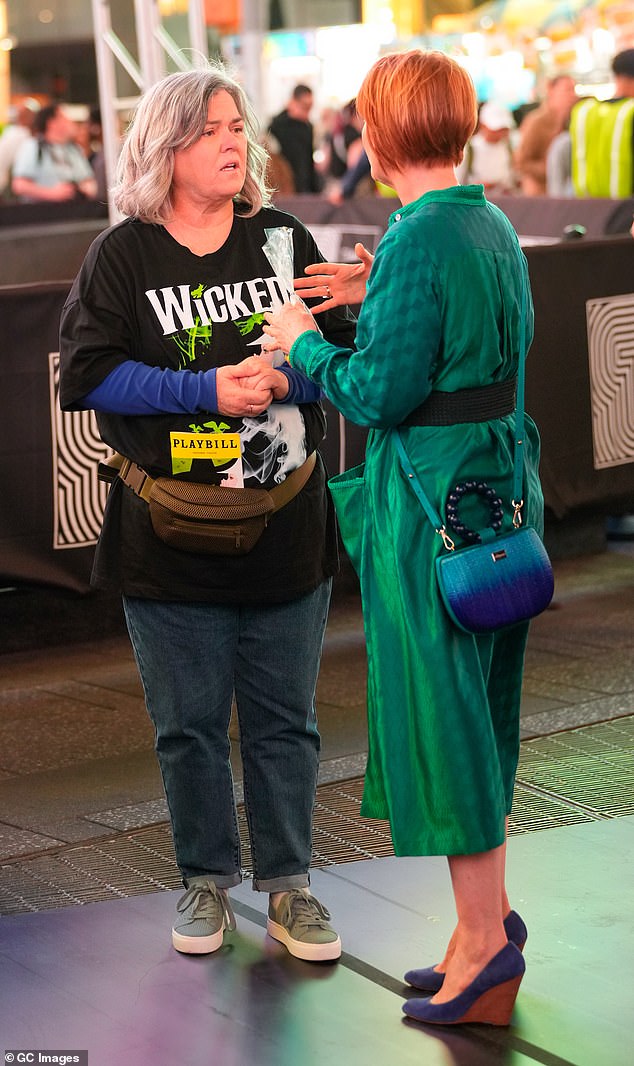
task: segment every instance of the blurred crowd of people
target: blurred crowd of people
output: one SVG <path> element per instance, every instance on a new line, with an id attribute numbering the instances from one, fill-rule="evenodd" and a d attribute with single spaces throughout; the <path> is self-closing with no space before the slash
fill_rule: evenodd
<path id="1" fill-rule="evenodd" d="M 457 172 L 460 184 L 483 184 L 487 195 L 630 198 L 634 192 L 634 47 L 617 53 L 612 62 L 615 95 L 608 101 L 578 96 L 574 77 L 564 73 L 548 79 L 539 100 L 513 111 L 493 98 L 480 104 L 478 128 L 467 145 Z M 0 200 L 18 202 L 55 202 L 89 199 L 107 202 L 99 108 L 73 108 L 61 102 L 43 104 L 28 96 L 12 109 L 11 119 L 0 135 Z M 325 106 L 313 123 L 316 100 L 311 86 L 299 83 L 294 87 L 284 108 L 265 125 L 262 141 L 270 156 L 268 178 L 278 197 L 318 193 L 336 205 L 354 197 L 373 195 L 394 196 L 394 191 L 373 181 L 361 134 L 362 125 L 353 98 L 341 106 Z"/>
<path id="2" fill-rule="evenodd" d="M 20 203 L 67 202 L 81 199 L 107 201 L 107 193 L 102 144 L 101 118 L 99 108 L 77 107 L 60 102 L 41 103 L 33 97 L 26 97 L 12 109 L 8 122 L 0 134 L 0 197 L 3 201 Z"/>
<path id="3" fill-rule="evenodd" d="M 634 49 L 626 49 L 616 54 L 611 65 L 615 92 L 609 101 L 579 96 L 573 76 L 564 72 L 547 80 L 540 99 L 513 111 L 493 98 L 480 104 L 478 129 L 468 143 L 457 172 L 461 184 L 483 184 L 488 195 L 630 198 L 634 192 Z M 287 108 L 270 123 L 266 145 L 272 153 L 271 178 L 280 195 L 319 192 L 336 204 L 354 197 L 372 195 L 393 195 L 393 191 L 372 180 L 354 99 L 339 107 L 324 108 L 315 127 L 310 123 L 315 101 L 310 87 L 300 84 L 293 92 Z"/>

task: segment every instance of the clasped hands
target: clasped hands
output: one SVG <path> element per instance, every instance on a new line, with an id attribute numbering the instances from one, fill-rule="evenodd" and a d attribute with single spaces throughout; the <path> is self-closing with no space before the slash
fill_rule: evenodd
<path id="1" fill-rule="evenodd" d="M 282 401 L 287 395 L 289 388 L 289 382 L 285 374 L 273 368 L 256 354 L 243 360 L 238 364 L 219 367 L 216 374 L 216 384 L 217 404 L 219 413 L 235 417 L 247 415 L 254 416 L 261 414 L 275 401 Z"/>

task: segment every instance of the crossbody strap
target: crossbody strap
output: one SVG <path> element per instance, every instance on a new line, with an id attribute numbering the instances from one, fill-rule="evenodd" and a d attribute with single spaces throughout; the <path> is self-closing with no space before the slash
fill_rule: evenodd
<path id="1" fill-rule="evenodd" d="M 525 383 L 526 337 L 527 286 L 525 282 L 522 286 L 521 303 L 519 357 L 517 383 L 516 408 L 516 430 L 514 450 L 514 470 L 512 503 L 515 509 L 514 524 L 521 524 L 521 509 L 523 501 L 524 445 L 525 413 Z"/>
<path id="2" fill-rule="evenodd" d="M 414 492 L 422 506 L 430 522 L 439 534 L 444 527 L 442 519 L 427 496 L 411 463 L 403 442 L 400 429 L 396 427 L 393 431 L 393 438 L 399 457 L 402 468 Z"/>
<path id="3" fill-rule="evenodd" d="M 524 458 L 525 396 L 526 323 L 527 295 L 527 284 L 523 282 L 521 297 L 519 355 L 517 383 L 513 485 L 512 504 L 514 508 L 513 522 L 514 526 L 520 526 L 521 520 Z M 404 445 L 399 426 L 392 429 L 392 435 L 402 468 L 413 490 L 435 530 L 442 538 L 446 548 L 452 550 L 454 545 L 445 528 L 442 518 L 427 496 L 413 467 Z"/>

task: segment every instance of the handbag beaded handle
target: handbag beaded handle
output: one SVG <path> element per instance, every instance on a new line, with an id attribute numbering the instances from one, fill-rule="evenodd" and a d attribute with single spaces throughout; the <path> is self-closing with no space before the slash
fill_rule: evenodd
<path id="1" fill-rule="evenodd" d="M 522 286 L 520 321 L 520 335 L 515 414 L 516 418 L 515 431 L 512 505 L 514 510 L 512 521 L 515 529 L 522 524 L 521 511 L 524 502 L 522 496 L 524 458 L 525 394 L 526 325 L 527 286 L 525 282 Z M 399 428 L 395 427 L 392 432 L 402 468 L 412 488 L 436 532 L 440 535 L 447 550 L 451 551 L 455 550 L 455 543 L 449 535 L 441 517 L 428 498 L 415 472 L 403 443 Z"/>

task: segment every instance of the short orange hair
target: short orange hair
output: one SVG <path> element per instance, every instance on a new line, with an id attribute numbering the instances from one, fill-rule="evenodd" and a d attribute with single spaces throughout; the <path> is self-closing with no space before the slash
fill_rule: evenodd
<path id="1" fill-rule="evenodd" d="M 477 96 L 471 77 L 460 64 L 438 51 L 411 50 L 406 52 L 387 54 L 375 62 L 364 79 L 357 97 L 357 108 L 365 122 L 369 144 L 383 163 L 400 169 L 404 164 L 420 164 L 431 166 L 446 164 L 457 165 L 467 142 L 475 130 L 477 122 Z"/>

